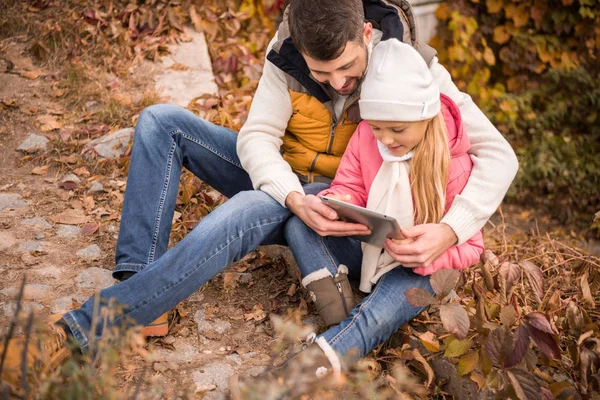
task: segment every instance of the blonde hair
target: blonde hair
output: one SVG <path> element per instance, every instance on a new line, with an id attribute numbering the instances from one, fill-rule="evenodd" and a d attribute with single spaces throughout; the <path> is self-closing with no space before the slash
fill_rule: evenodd
<path id="1" fill-rule="evenodd" d="M 410 177 L 414 206 L 415 224 L 439 223 L 444 215 L 445 209 L 446 190 L 449 172 L 450 156 L 446 125 L 441 112 L 429 121 L 424 137 L 414 149 L 414 155 L 411 162 Z"/>

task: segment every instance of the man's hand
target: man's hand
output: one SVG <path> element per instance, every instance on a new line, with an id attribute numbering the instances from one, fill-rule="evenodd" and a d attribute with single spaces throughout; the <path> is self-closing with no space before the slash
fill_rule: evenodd
<path id="1" fill-rule="evenodd" d="M 333 209 L 326 205 L 317 197 L 313 195 L 303 195 L 298 192 L 291 192 L 286 199 L 286 206 L 308 226 L 322 236 L 345 236 L 370 234 L 369 228 L 364 225 L 347 222 L 339 221 L 337 213 Z M 341 197 L 340 200 L 345 200 Z"/>
<path id="2" fill-rule="evenodd" d="M 423 224 L 408 228 L 401 228 L 404 239 L 387 239 L 384 245 L 385 249 L 393 258 L 404 266 L 410 268 L 425 267 L 429 265 L 449 248 L 455 244 L 458 240 L 453 230 L 447 224 Z"/>

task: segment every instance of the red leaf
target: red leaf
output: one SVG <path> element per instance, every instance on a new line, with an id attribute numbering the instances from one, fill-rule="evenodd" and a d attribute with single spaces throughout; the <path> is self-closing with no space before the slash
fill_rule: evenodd
<path id="1" fill-rule="evenodd" d="M 83 225 L 81 229 L 81 233 L 83 236 L 87 236 L 91 235 L 96 232 L 99 228 L 99 224 L 95 223 L 88 223 L 84 225 Z"/>
<path id="2" fill-rule="evenodd" d="M 499 274 L 503 279 L 506 283 L 506 289 L 507 295 L 510 291 L 515 282 L 519 279 L 520 275 L 520 270 L 519 265 L 507 262 L 505 262 L 500 265 L 499 270 Z"/>
<path id="3" fill-rule="evenodd" d="M 488 355 L 493 364 L 499 365 L 503 360 L 505 356 L 503 349 L 505 341 L 505 332 L 504 328 L 497 328 L 491 332 L 487 339 L 485 348 Z"/>
<path id="4" fill-rule="evenodd" d="M 460 272 L 456 270 L 452 269 L 442 269 L 433 273 L 430 279 L 431 286 L 436 294 L 444 297 L 450 293 L 455 287 L 457 282 L 460 277 Z"/>
<path id="5" fill-rule="evenodd" d="M 525 317 L 526 321 L 533 327 L 543 332 L 551 334 L 555 334 L 546 315 L 540 312 L 532 312 Z"/>
<path id="6" fill-rule="evenodd" d="M 444 328 L 458 339 L 462 340 L 467 336 L 470 324 L 468 315 L 464 309 L 459 304 L 451 303 L 440 306 L 440 315 Z"/>
<path id="7" fill-rule="evenodd" d="M 423 289 L 419 288 L 412 288 L 405 291 L 405 295 L 408 303 L 415 307 L 425 307 L 429 305 L 436 304 L 435 298 L 429 293 Z"/>
<path id="8" fill-rule="evenodd" d="M 530 325 L 526 324 L 528 330 L 532 340 L 536 345 L 544 354 L 550 358 L 560 358 L 560 348 L 556 342 L 553 336 L 547 332 L 541 331 Z"/>
<path id="9" fill-rule="evenodd" d="M 522 325 L 518 325 L 515 335 L 514 346 L 512 351 L 509 355 L 504 363 L 504 367 L 511 367 L 519 363 L 527 351 L 529 347 L 530 339 L 529 332 L 526 326 Z"/>

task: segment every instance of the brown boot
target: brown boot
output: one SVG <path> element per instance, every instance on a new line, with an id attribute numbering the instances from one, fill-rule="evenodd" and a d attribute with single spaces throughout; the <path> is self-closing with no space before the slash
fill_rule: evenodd
<path id="1" fill-rule="evenodd" d="M 356 303 L 355 303 L 352 289 L 348 280 L 348 275 L 342 271 L 338 272 L 335 278 L 325 269 L 310 274 L 303 279 L 303 283 L 310 292 L 317 311 L 325 323 L 329 327 L 339 324 L 343 320 L 349 316 Z M 345 266 L 340 266 L 340 270 L 345 270 Z"/>

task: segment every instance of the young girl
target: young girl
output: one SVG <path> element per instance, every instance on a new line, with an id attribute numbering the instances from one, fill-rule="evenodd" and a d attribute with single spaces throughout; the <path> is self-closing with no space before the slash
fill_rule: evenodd
<path id="1" fill-rule="evenodd" d="M 373 51 L 359 101 L 362 120 L 350 141 L 331 187 L 318 194 L 335 197 L 395 217 L 402 227 L 411 227 L 416 224 L 439 223 L 455 197 L 465 186 L 472 168 L 472 162 L 467 152 L 470 144 L 464 131 L 458 107 L 446 96 L 440 93 L 424 61 L 414 48 L 391 38 L 377 45 Z M 413 269 L 402 266 L 396 259 L 393 240 L 388 239 L 383 248 L 361 243 L 349 237 L 321 237 L 294 217 L 286 226 L 287 235 L 302 235 L 306 240 L 302 251 L 292 250 L 302 270 L 304 286 L 310 291 L 318 312 L 330 328 L 318 337 L 312 347 L 311 368 L 320 375 L 332 370 L 339 374 L 342 359 L 353 351 L 354 357 L 362 357 L 388 338 L 403 324 L 418 315 L 422 310 L 407 303 L 404 292 L 413 287 L 423 288 L 432 293 L 428 275 L 442 268 L 464 269 L 476 263 L 484 249 L 480 232 L 464 243 L 452 247 L 428 266 Z M 273 374 L 294 379 L 299 364 L 306 368 L 307 361 L 296 362 L 306 352 L 301 352 Z M 355 308 L 348 276 L 360 279 L 360 291 L 370 294 Z M 311 251 L 307 251 L 306 241 L 313 244 Z"/>

